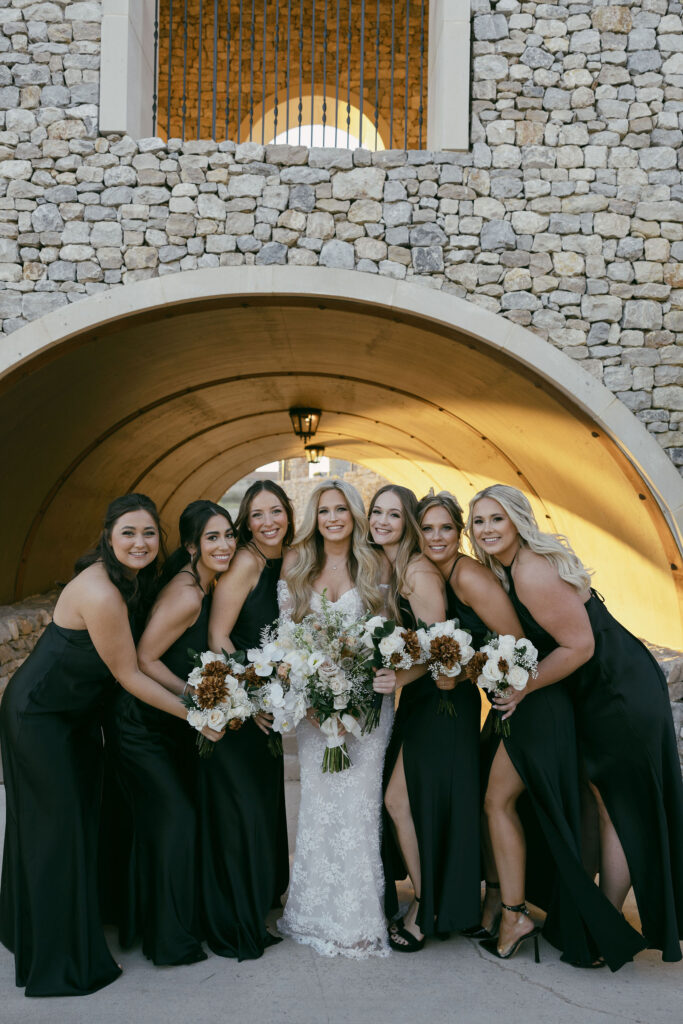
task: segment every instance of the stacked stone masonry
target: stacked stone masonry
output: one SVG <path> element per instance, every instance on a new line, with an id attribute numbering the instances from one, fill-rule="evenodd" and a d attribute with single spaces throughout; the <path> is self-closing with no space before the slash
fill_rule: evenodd
<path id="1" fill-rule="evenodd" d="M 683 27 L 680 3 L 670 0 L 576 3 L 473 0 L 472 146 L 469 152 L 326 150 L 219 142 L 103 137 L 98 130 L 101 3 L 0 1 L 0 321 L 6 334 L 69 302 L 136 280 L 203 267 L 280 263 L 344 268 L 403 279 L 455 294 L 525 326 L 578 361 L 637 415 L 683 473 L 683 268 L 683 147 Z"/>

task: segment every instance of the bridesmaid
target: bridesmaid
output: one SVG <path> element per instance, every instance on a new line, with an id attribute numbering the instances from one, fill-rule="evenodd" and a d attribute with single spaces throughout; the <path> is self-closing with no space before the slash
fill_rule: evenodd
<path id="1" fill-rule="evenodd" d="M 522 637 L 522 628 L 509 597 L 492 571 L 460 550 L 460 540 L 464 529 L 463 512 L 456 498 L 448 492 L 423 497 L 418 505 L 417 518 L 423 534 L 425 555 L 436 565 L 446 582 L 447 614 L 472 635 L 472 646 L 478 650 L 482 647 L 489 632 Z M 486 876 L 486 891 L 480 926 L 463 930 L 465 934 L 478 938 L 491 938 L 495 934 L 500 916 L 500 889 L 485 818 L 482 822 L 482 853 Z M 469 719 L 463 710 L 464 748 L 460 748 L 458 767 L 460 774 L 456 792 L 468 793 L 479 788 L 479 761 L 465 759 L 464 753 L 474 754 L 467 744 L 473 728 L 475 714 L 479 723 L 480 703 L 478 689 L 463 683 L 455 690 L 455 696 L 465 703 Z"/>
<path id="2" fill-rule="evenodd" d="M 146 598 L 155 579 L 160 530 L 156 508 L 145 495 L 128 494 L 110 503 L 96 548 L 76 562 L 76 575 L 59 596 L 52 621 L 27 660 L 9 682 L 0 707 L 0 731 L 7 804 L 7 817 L 0 903 L 0 939 L 15 954 L 16 982 L 31 996 L 71 996 L 91 993 L 115 980 L 122 972 L 109 953 L 100 922 L 97 892 L 97 841 L 102 772 L 101 703 L 117 682 L 140 699 L 183 720 L 186 713 L 180 701 L 139 669 L 129 619 Z"/>
<path id="3" fill-rule="evenodd" d="M 385 764 L 385 804 L 392 821 L 400 854 L 387 836 L 385 842 L 386 878 L 404 878 L 407 869 L 416 895 L 402 922 L 390 934 L 390 945 L 397 951 L 412 952 L 422 948 L 426 936 L 462 929 L 480 919 L 479 775 L 479 733 L 480 699 L 477 689 L 468 683 L 456 687 L 453 679 L 439 680 L 440 688 L 451 690 L 457 717 L 439 713 L 440 692 L 431 675 L 416 667 L 409 674 L 397 673 L 399 684 L 414 678 L 402 691 Z M 443 575 L 422 553 L 422 535 L 417 521 L 418 503 L 413 491 L 390 484 L 380 489 L 371 501 L 369 517 L 372 540 L 382 548 L 392 567 L 390 597 L 395 607 L 388 609 L 408 627 L 415 628 L 418 618 L 430 624 L 447 619 Z M 387 913 L 392 917 L 398 908 L 394 886 L 387 886 Z"/>
<path id="4" fill-rule="evenodd" d="M 264 920 L 270 908 L 278 904 L 288 884 L 289 864 L 284 795 L 284 770 L 282 757 L 276 759 L 268 749 L 269 716 L 259 716 L 231 734 L 211 759 L 200 763 L 201 839 L 201 878 L 205 933 L 210 948 L 219 955 L 245 960 L 259 958 L 268 946 L 281 940 L 267 932 Z M 238 549 L 228 572 L 221 577 L 214 594 L 209 624 L 209 645 L 212 650 L 241 651 L 260 646 L 261 630 L 274 624 L 278 617 L 277 588 L 284 548 L 291 542 L 294 532 L 292 507 L 286 493 L 273 481 L 253 483 L 242 499 L 236 525 Z"/>
<path id="5" fill-rule="evenodd" d="M 137 934 L 141 934 L 143 953 L 157 965 L 189 964 L 206 959 L 200 940 L 196 853 L 197 841 L 196 806 L 197 757 L 192 729 L 123 692 L 118 700 L 116 717 L 119 772 L 134 821 L 134 833 L 127 926 L 121 937 L 123 947 L 131 946 Z M 227 569 L 236 548 L 233 527 L 228 511 L 211 501 L 200 500 L 192 502 L 181 514 L 179 524 L 180 546 L 166 562 L 160 580 L 160 591 L 138 645 L 138 662 L 143 671 L 171 692 L 181 696 L 194 663 L 190 652 L 208 650 L 208 625 L 211 590 L 217 575 Z"/>
<path id="6" fill-rule="evenodd" d="M 647 945 L 662 951 L 664 961 L 681 960 L 679 940 L 683 937 L 683 789 L 666 682 L 648 649 L 610 615 L 598 594 L 590 588 L 590 576 L 565 539 L 540 531 L 527 498 L 515 488 L 493 484 L 473 498 L 468 525 L 477 553 L 505 583 L 525 629 L 546 638 L 546 656 L 540 664 L 538 676 L 526 690 L 498 703 L 507 717 L 523 701 L 520 711 L 539 695 L 559 689 L 549 684 L 566 677 L 575 703 L 580 755 L 599 810 L 600 854 L 600 888 L 619 912 L 632 883 Z M 514 938 L 520 929 L 521 921 L 507 922 L 505 939 Z"/>

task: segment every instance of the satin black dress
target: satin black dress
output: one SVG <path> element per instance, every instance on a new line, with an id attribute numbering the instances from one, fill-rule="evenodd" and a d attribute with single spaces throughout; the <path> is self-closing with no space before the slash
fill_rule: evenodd
<path id="1" fill-rule="evenodd" d="M 441 693 L 428 673 L 402 688 L 385 763 L 384 778 L 386 789 L 401 749 L 411 812 L 418 840 L 421 875 L 421 890 L 417 923 L 426 937 L 442 931 L 465 929 L 478 921 L 480 912 L 480 808 L 479 771 L 480 695 L 477 687 L 467 682 L 460 683 L 450 694 L 456 717 L 438 712 Z M 393 825 L 385 809 L 384 815 L 383 858 L 387 883 L 385 905 L 387 917 L 394 916 L 398 908 L 395 885 L 390 880 L 404 878 L 407 872 L 394 836 Z M 417 625 L 408 600 L 399 598 L 402 623 L 412 628 Z M 451 593 L 449 615 L 457 616 L 466 629 L 466 605 L 455 607 Z"/>
<path id="2" fill-rule="evenodd" d="M 562 952 L 562 960 L 589 966 L 600 954 L 612 970 L 616 970 L 646 946 L 642 938 L 604 896 L 584 868 L 581 857 L 581 819 L 578 760 L 575 717 L 568 686 L 562 681 L 531 692 L 519 704 L 510 719 L 510 736 L 501 739 L 493 734 L 491 740 L 494 752 L 501 740 L 527 791 L 518 803 L 527 841 L 527 895 L 532 902 L 549 912 L 542 934 Z M 558 646 L 556 642 L 533 618 L 517 596 L 510 568 L 506 569 L 509 585 L 509 595 L 526 636 L 538 649 L 540 661 Z"/>
<path id="3" fill-rule="evenodd" d="M 586 605 L 595 641 L 594 656 L 570 678 L 570 691 L 574 698 L 580 754 L 588 777 L 600 792 L 625 853 L 646 942 L 650 948 L 661 950 L 665 961 L 681 961 L 680 941 L 683 937 L 683 786 L 666 680 L 649 650 L 611 616 L 600 597 L 593 591 Z"/>
<path id="4" fill-rule="evenodd" d="M 158 965 L 190 964 L 206 959 L 201 943 L 197 843 L 197 792 L 198 756 L 195 743 L 196 734 L 185 721 L 148 705 L 123 690 L 117 701 L 115 721 L 119 775 L 133 821 L 133 843 L 128 868 L 127 897 L 120 924 L 121 945 L 128 949 L 140 935 L 144 955 Z M 197 619 L 172 645 L 160 659 L 180 679 L 186 679 L 194 665 L 189 651 L 201 652 L 208 649 L 208 624 L 211 595 L 205 595 Z"/>
<path id="5" fill-rule="evenodd" d="M 283 757 L 275 758 L 268 748 L 268 737 L 249 719 L 238 731 L 226 733 L 211 757 L 200 762 L 199 773 L 201 853 L 200 874 L 205 937 L 215 954 L 240 960 L 259 958 L 267 946 L 282 940 L 269 934 L 265 926 L 266 915 L 288 886 L 289 864 L 284 793 Z M 262 628 L 273 625 L 278 617 L 277 589 L 282 559 L 273 559 L 266 562 L 255 586 L 246 598 L 230 638 L 237 651 L 260 646 Z"/>
<path id="6" fill-rule="evenodd" d="M 100 918 L 98 894 L 98 833 L 102 779 L 103 749 L 101 727 L 101 706 L 107 694 L 117 685 L 92 644 L 88 631 L 65 628 L 50 623 L 33 651 L 8 684 L 0 708 L 0 733 L 7 805 L 7 817 L 0 898 L 0 940 L 15 956 L 16 983 L 30 996 L 73 996 L 91 993 L 114 981 L 121 973 L 106 944 Z"/>

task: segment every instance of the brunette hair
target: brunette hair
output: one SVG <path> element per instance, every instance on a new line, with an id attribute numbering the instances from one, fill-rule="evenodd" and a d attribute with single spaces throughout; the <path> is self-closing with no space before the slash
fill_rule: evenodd
<path id="1" fill-rule="evenodd" d="M 164 537 L 155 503 L 146 495 L 138 493 L 129 493 L 113 500 L 108 506 L 100 535 L 94 547 L 79 558 L 74 565 L 74 576 L 96 562 L 102 563 L 109 578 L 121 594 L 132 616 L 140 618 L 146 614 L 155 596 L 159 570 L 159 555 L 148 565 L 132 576 L 118 560 L 114 553 L 111 541 L 112 531 L 117 521 L 124 515 L 131 512 L 142 511 L 148 513 L 153 520 L 159 534 L 159 554 L 165 555 Z"/>
<path id="2" fill-rule="evenodd" d="M 276 482 L 266 479 L 252 484 L 245 493 L 241 501 L 235 524 L 235 529 L 238 547 L 245 547 L 253 544 L 252 532 L 248 524 L 249 515 L 253 499 L 259 494 L 265 491 L 274 495 L 280 502 L 285 510 L 288 526 L 283 542 L 283 547 L 289 546 L 294 536 L 294 512 L 291 502 L 284 490 Z"/>
<path id="3" fill-rule="evenodd" d="M 182 569 L 186 567 L 193 575 L 198 585 L 200 581 L 196 567 L 201 554 L 201 538 L 207 523 L 214 516 L 223 516 L 234 530 L 233 523 L 229 512 L 217 503 L 204 499 L 192 501 L 181 513 L 179 521 L 179 531 L 180 545 L 166 560 L 159 579 L 159 589 L 165 585 Z M 192 556 L 189 549 L 193 545 L 196 553 Z"/>
<path id="4" fill-rule="evenodd" d="M 408 488 L 398 485 L 388 484 L 380 488 L 372 498 L 369 508 L 368 519 L 371 515 L 378 498 L 385 493 L 394 493 L 398 497 L 403 511 L 404 521 L 403 532 L 399 543 L 397 556 L 393 567 L 389 603 L 393 617 L 401 618 L 398 603 L 399 594 L 408 597 L 407 571 L 410 563 L 415 556 L 422 554 L 424 540 L 417 518 L 418 510 L 418 500 L 413 491 Z"/>

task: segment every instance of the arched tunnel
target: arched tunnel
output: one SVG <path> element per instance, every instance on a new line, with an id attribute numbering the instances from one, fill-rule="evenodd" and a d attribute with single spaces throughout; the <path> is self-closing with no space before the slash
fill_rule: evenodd
<path id="1" fill-rule="evenodd" d="M 302 454 L 302 442 L 294 436 L 287 410 L 296 405 L 322 409 L 318 440 L 330 455 L 366 466 L 422 494 L 431 487 L 453 489 L 464 504 L 478 488 L 496 480 L 521 487 L 531 499 L 542 527 L 568 535 L 582 559 L 596 570 L 595 585 L 625 624 L 639 635 L 668 646 L 682 646 L 680 524 L 683 514 L 683 482 L 649 434 L 619 402 L 559 351 L 518 326 L 459 299 L 429 289 L 352 272 L 250 267 L 189 272 L 117 288 L 57 311 L 8 337 L 0 350 L 0 420 L 4 444 L 0 600 L 13 601 L 69 578 L 74 558 L 95 539 L 106 502 L 127 490 L 140 490 L 155 498 L 170 534 L 185 503 L 199 496 L 218 498 L 228 486 L 264 462 Z"/>

